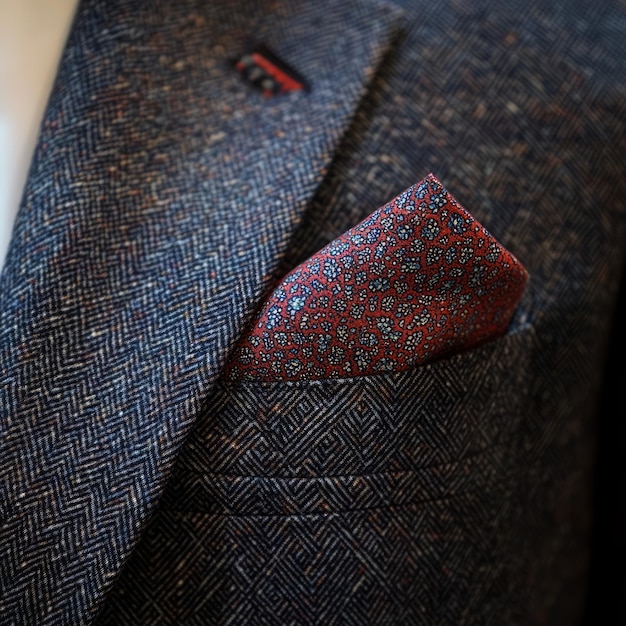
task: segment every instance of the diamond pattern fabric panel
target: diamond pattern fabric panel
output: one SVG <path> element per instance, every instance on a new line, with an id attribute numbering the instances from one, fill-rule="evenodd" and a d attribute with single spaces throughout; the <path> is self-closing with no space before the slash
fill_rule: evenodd
<path id="1" fill-rule="evenodd" d="M 462 623 L 466 615 L 475 623 L 494 609 L 505 624 L 520 610 L 514 597 L 507 606 L 499 602 L 524 565 L 524 555 L 519 554 L 516 523 L 519 509 L 511 504 L 523 478 L 518 469 L 523 456 L 523 440 L 518 438 L 529 390 L 528 348 L 535 342 L 531 326 L 473 350 L 401 373 L 333 380 L 283 382 L 220 382 L 216 388 L 211 419 L 198 423 L 180 456 L 177 470 L 156 514 L 101 616 L 101 624 L 149 623 L 153 620 L 191 624 L 369 624 Z M 491 607 L 483 602 L 486 592 L 496 600 Z"/>

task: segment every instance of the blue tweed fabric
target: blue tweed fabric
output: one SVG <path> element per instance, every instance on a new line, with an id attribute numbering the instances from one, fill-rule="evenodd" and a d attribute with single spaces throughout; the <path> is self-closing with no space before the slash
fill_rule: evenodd
<path id="1" fill-rule="evenodd" d="M 377 1 L 168 2 L 82 0 L 48 108 L 0 285 L 0 624 L 577 624 L 586 595 L 595 416 L 606 340 L 625 250 L 626 10 L 619 0 L 571 1 L 420 0 L 392 5 Z M 430 171 L 526 266 L 532 278 L 507 335 L 487 345 L 407 372 L 341 380 L 229 383 L 219 377 L 230 351 L 276 279 Z M 265 98 L 241 79 L 231 62 L 261 40 L 311 82 L 311 91 Z"/>
<path id="2" fill-rule="evenodd" d="M 389 43 L 397 12 L 385 6 L 327 4 L 304 7 L 288 4 L 165 2 L 115 2 L 85 1 L 80 7 L 52 94 L 2 279 L 1 324 L 2 406 L 2 577 L 0 621 L 75 624 L 87 619 L 113 580 L 156 501 L 179 446 L 204 403 L 229 349 L 256 305 L 293 231 L 322 177 L 361 93 Z M 298 70 L 315 80 L 311 95 L 295 94 L 269 101 L 250 89 L 230 64 L 254 37 L 264 40 L 286 59 L 297 54 Z"/>

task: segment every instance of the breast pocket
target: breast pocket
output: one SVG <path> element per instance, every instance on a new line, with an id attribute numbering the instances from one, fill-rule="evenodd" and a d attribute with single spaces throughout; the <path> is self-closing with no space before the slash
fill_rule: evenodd
<path id="1" fill-rule="evenodd" d="M 137 577 L 155 576 L 153 588 L 172 590 L 169 599 L 161 598 L 183 623 L 256 624 L 357 624 L 480 623 L 480 612 L 500 607 L 502 617 L 517 610 L 504 590 L 520 575 L 515 522 L 523 503 L 518 490 L 523 474 L 523 432 L 528 391 L 528 366 L 535 333 L 528 325 L 484 346 L 434 363 L 398 373 L 346 379 L 266 383 L 221 383 L 179 459 L 178 469 L 161 506 L 134 559 Z M 176 578 L 176 585 L 163 579 L 164 560 Z"/>

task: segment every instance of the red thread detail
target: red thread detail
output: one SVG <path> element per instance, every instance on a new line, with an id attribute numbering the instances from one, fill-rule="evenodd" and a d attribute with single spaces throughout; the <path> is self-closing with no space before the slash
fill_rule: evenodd
<path id="1" fill-rule="evenodd" d="M 259 53 L 255 52 L 252 57 L 256 65 L 258 66 L 275 79 L 281 86 L 281 91 L 284 92 L 301 90 L 303 89 L 303 85 L 281 70 Z"/>

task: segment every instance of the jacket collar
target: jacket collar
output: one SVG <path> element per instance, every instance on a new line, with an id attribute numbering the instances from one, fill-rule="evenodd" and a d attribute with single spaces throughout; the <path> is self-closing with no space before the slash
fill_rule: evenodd
<path id="1" fill-rule="evenodd" d="M 330 2 L 216 3 L 174 2 L 163 4 L 85 0 L 79 8 L 48 108 L 2 278 L 0 302 L 0 352 L 1 372 L 3 522 L 0 534 L 3 573 L 0 615 L 19 614 L 39 623 L 82 623 L 95 609 L 131 549 L 160 494 L 178 450 L 240 332 L 256 308 L 380 58 L 389 44 L 396 13 L 384 5 Z M 263 41 L 296 67 L 313 85 L 310 94 L 298 92 L 267 99 L 247 86 L 230 63 L 253 41 Z"/>

